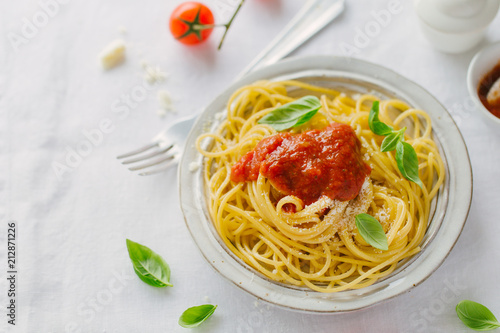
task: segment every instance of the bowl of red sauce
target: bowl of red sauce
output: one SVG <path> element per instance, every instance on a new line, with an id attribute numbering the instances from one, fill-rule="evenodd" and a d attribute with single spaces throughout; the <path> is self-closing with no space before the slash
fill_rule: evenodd
<path id="1" fill-rule="evenodd" d="M 479 111 L 489 123 L 494 123 L 500 125 L 500 41 L 487 46 L 474 56 L 471 62 L 468 70 L 467 83 L 470 96 L 475 103 Z"/>

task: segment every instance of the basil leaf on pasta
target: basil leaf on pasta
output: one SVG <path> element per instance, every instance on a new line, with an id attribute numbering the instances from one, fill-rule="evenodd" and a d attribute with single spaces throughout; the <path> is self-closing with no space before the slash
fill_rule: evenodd
<path id="1" fill-rule="evenodd" d="M 404 141 L 404 134 L 406 127 L 398 131 L 396 131 L 391 127 L 380 121 L 378 116 L 379 112 L 379 101 L 374 101 L 370 110 L 368 123 L 372 132 L 378 135 L 385 136 L 381 146 L 381 152 L 387 152 L 396 149 L 396 161 L 399 169 L 404 178 L 414 182 L 422 188 L 423 184 L 419 178 L 418 171 L 418 157 L 413 147 Z"/>
<path id="2" fill-rule="evenodd" d="M 362 214 L 356 215 L 355 220 L 356 226 L 361 236 L 367 243 L 376 248 L 381 250 L 388 251 L 388 244 L 387 237 L 379 221 L 372 216 L 363 212 Z"/>
<path id="3" fill-rule="evenodd" d="M 472 329 L 479 331 L 487 331 L 495 329 L 500 327 L 500 324 L 496 318 L 490 310 L 482 304 L 468 300 L 463 300 L 457 304 L 456 308 L 456 312 L 458 317 L 465 325 Z"/>
<path id="4" fill-rule="evenodd" d="M 379 102 L 374 100 L 371 110 L 370 110 L 368 123 L 371 130 L 374 133 L 382 136 L 391 134 L 393 132 L 393 128 L 391 126 L 387 125 L 379 120 Z"/>
<path id="5" fill-rule="evenodd" d="M 406 129 L 406 127 L 398 131 L 394 131 L 390 134 L 385 137 L 382 143 L 381 148 L 381 152 L 386 152 L 394 150 L 399 142 L 403 140 L 403 136 Z"/>
<path id="6" fill-rule="evenodd" d="M 198 326 L 206 320 L 213 314 L 217 307 L 217 305 L 206 304 L 189 308 L 183 312 L 183 313 L 180 317 L 178 322 L 180 326 L 187 328 L 193 328 Z"/>
<path id="7" fill-rule="evenodd" d="M 170 283 L 170 274 L 171 274 L 169 266 L 162 257 L 147 247 L 127 239 L 126 242 L 130 258 L 132 262 L 135 272 L 141 280 L 150 285 L 156 287 L 174 286 Z"/>
<path id="8" fill-rule="evenodd" d="M 407 179 L 414 182 L 422 188 L 423 184 L 419 177 L 418 170 L 419 166 L 418 159 L 417 155 L 414 149 L 410 144 L 405 142 L 399 141 L 396 147 L 396 161 L 399 169 L 402 175 Z"/>
<path id="9" fill-rule="evenodd" d="M 276 130 L 279 131 L 283 131 L 290 128 L 302 125 L 311 119 L 317 112 L 321 106 L 320 100 L 315 96 L 306 96 L 292 102 L 282 105 L 269 113 L 258 121 L 259 124 L 268 124 Z"/>

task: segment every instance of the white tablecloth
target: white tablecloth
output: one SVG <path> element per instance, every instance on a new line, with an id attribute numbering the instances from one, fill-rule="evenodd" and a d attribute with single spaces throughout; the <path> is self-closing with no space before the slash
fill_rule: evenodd
<path id="1" fill-rule="evenodd" d="M 388 10 L 390 1 L 348 1 L 346 10 L 341 17 L 297 51 L 294 55 L 334 54 L 355 56 L 390 68 L 423 86 L 441 101 L 452 113 L 467 143 L 474 173 L 474 197 L 468 221 L 458 242 L 446 261 L 428 280 L 404 295 L 362 311 L 335 315 L 313 315 L 287 311 L 256 300 L 218 276 L 201 256 L 186 229 L 179 206 L 175 168 L 154 177 L 139 177 L 118 163 L 115 156 L 143 143 L 175 119 L 196 112 L 223 90 L 232 80 L 293 16 L 304 2 L 299 0 L 248 0 L 230 30 L 222 50 L 218 52 L 216 46 L 222 31 L 217 31 L 207 44 L 193 47 L 183 46 L 172 39 L 166 27 L 169 14 L 180 1 L 130 0 L 88 1 L 23 0 L 0 2 L 0 34 L 3 38 L 0 56 L 0 147 L 1 231 L 0 328 L 8 332 L 187 332 L 177 324 L 178 316 L 188 307 L 206 303 L 218 304 L 217 310 L 198 332 L 468 332 L 455 313 L 455 306 L 461 299 L 471 299 L 486 304 L 500 319 L 500 249 L 498 242 L 500 227 L 497 210 L 499 206 L 500 127 L 490 128 L 471 105 L 466 88 L 466 72 L 469 61 L 480 47 L 461 55 L 443 54 L 433 49 L 421 35 L 411 1 L 400 2 L 401 11 L 391 16 L 366 41 L 358 35 L 376 21 L 374 11 Z M 148 246 L 163 256 L 171 267 L 173 288 L 158 289 L 146 285 L 135 276 L 126 249 L 126 237 Z M 16 326 L 7 325 L 7 279 L 6 238 L 8 220 L 17 224 Z M 106 73 L 98 66 L 95 55 L 114 38 L 123 38 L 128 46 L 126 63 Z M 141 59 L 169 74 L 163 83 L 156 84 L 143 96 L 138 92 L 144 84 Z M 170 91 L 176 111 L 160 118 L 156 112 L 160 108 L 156 95 L 159 89 Z M 221 21 L 227 19 L 237 0 L 205 0 Z M 483 44 L 500 39 L 500 20 L 497 16 Z M 71 157 L 73 150 L 88 151 L 81 158 Z M 65 169 L 54 172 L 55 164 L 67 165 Z M 94 145 L 87 144 L 92 134 Z"/>

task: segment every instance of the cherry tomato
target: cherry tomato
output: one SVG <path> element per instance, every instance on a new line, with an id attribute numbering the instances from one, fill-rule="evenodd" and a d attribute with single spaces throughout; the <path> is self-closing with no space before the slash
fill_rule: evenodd
<path id="1" fill-rule="evenodd" d="M 170 30 L 173 36 L 179 41 L 185 44 L 197 44 L 202 42 L 208 38 L 213 31 L 214 17 L 210 9 L 204 5 L 198 2 L 185 2 L 178 6 L 173 12 L 170 18 L 169 23 Z"/>

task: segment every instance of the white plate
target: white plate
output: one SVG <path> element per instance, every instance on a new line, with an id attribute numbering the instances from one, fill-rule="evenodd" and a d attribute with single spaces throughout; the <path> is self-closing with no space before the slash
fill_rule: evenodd
<path id="1" fill-rule="evenodd" d="M 461 134 L 449 114 L 437 100 L 421 87 L 392 71 L 374 64 L 356 59 L 330 56 L 314 56 L 286 60 L 252 73 L 232 85 L 211 103 L 196 121 L 187 139 L 184 153 L 179 166 L 179 182 L 180 200 L 186 223 L 194 241 L 209 264 L 222 276 L 238 287 L 262 300 L 285 308 L 310 312 L 329 313 L 357 310 L 377 303 L 403 293 L 423 281 L 440 266 L 456 242 L 466 221 L 472 197 L 472 174 L 467 150 Z M 402 261 L 391 275 L 366 288 L 327 294 L 275 282 L 258 273 L 235 256 L 223 243 L 213 226 L 206 208 L 205 193 L 201 169 L 195 172 L 189 171 L 191 162 L 202 163 L 202 158 L 193 145 L 199 135 L 216 126 L 215 114 L 224 110 L 232 93 L 242 86 L 263 79 L 273 80 L 296 79 L 319 85 L 357 90 L 361 92 L 373 91 L 383 97 L 394 97 L 402 100 L 413 106 L 428 111 L 433 123 L 434 134 L 446 166 L 446 180 L 434 203 L 434 212 L 421 245 L 422 251 L 408 260 Z"/>

